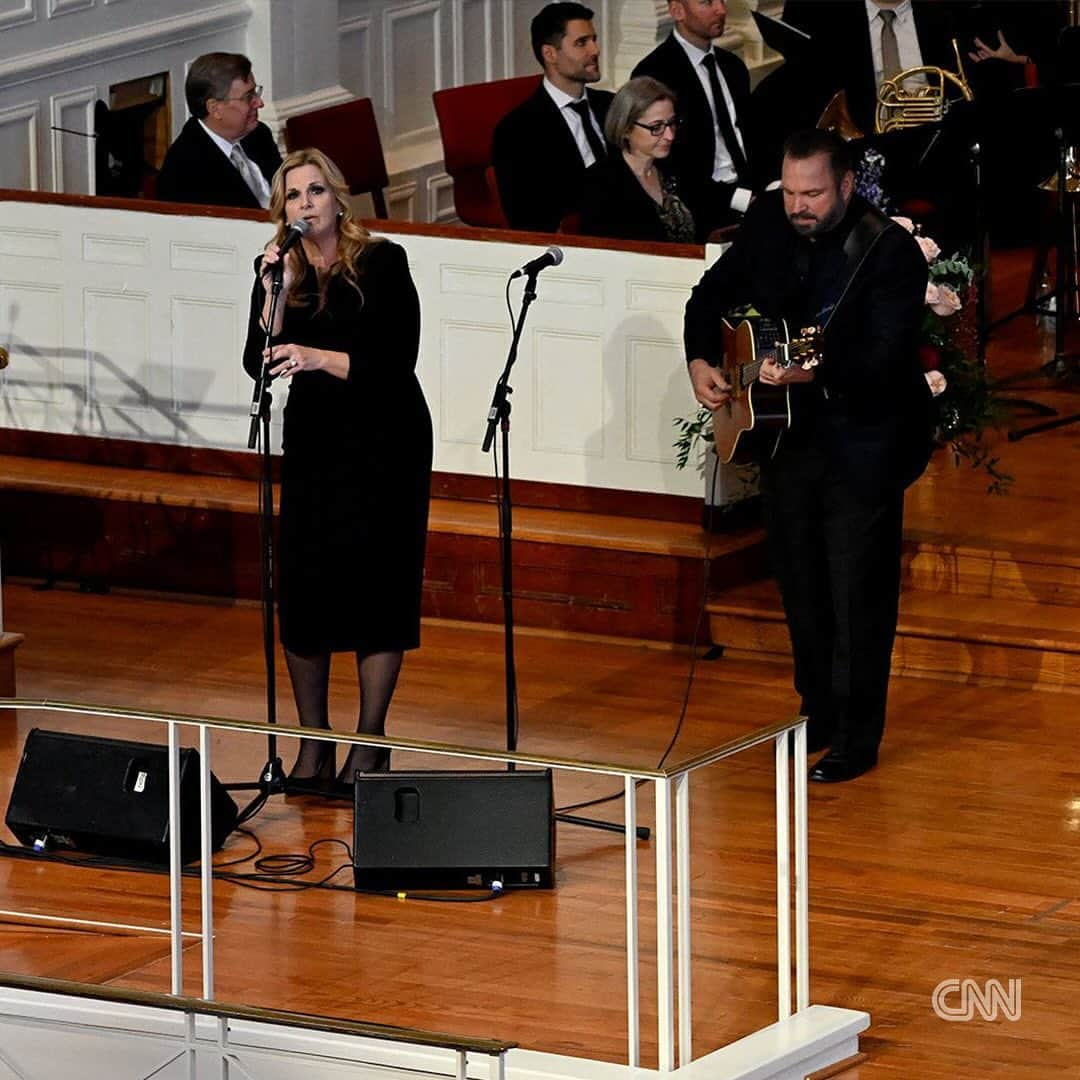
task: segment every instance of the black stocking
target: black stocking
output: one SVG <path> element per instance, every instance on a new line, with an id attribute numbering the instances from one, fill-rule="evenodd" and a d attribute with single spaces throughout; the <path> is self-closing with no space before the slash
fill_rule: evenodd
<path id="1" fill-rule="evenodd" d="M 301 727 L 329 729 L 328 693 L 331 657 L 329 653 L 304 655 L 284 649 Z M 332 742 L 303 739 L 290 778 L 298 780 L 333 776 L 335 746 Z"/>
<path id="2" fill-rule="evenodd" d="M 378 652 L 366 655 L 356 654 L 361 696 L 361 703 L 358 726 L 359 734 L 384 735 L 386 718 L 402 663 L 403 652 Z M 353 746 L 339 778 L 351 783 L 355 772 L 381 771 L 389 768 L 389 754 L 381 748 Z"/>

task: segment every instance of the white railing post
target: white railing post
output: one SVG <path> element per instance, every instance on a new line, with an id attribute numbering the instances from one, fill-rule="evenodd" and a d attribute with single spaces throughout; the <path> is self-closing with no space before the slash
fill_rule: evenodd
<path id="1" fill-rule="evenodd" d="M 625 881 L 626 934 L 628 1046 L 628 1066 L 636 1069 L 640 1064 L 640 1017 L 638 907 L 637 882 L 636 816 L 636 783 L 633 777 L 627 775 L 624 779 Z"/>
<path id="2" fill-rule="evenodd" d="M 686 1067 L 692 1060 L 692 1015 L 691 970 L 692 942 L 691 919 L 689 773 L 682 773 L 675 779 L 675 836 L 677 907 L 678 1025 L 679 1035 L 679 1067 Z"/>
<path id="3" fill-rule="evenodd" d="M 796 1009 L 801 1012 L 810 1006 L 808 922 L 808 812 L 807 731 L 805 720 L 795 730 L 795 759 L 794 766 L 795 780 L 794 831 L 795 887 L 796 966 Z"/>
<path id="4" fill-rule="evenodd" d="M 167 723 L 168 735 L 169 842 L 170 880 L 171 993 L 178 996 L 183 994 L 182 899 L 181 811 L 180 764 L 178 725 L 174 720 Z"/>
<path id="5" fill-rule="evenodd" d="M 200 803 L 201 913 L 202 947 L 202 994 L 205 999 L 212 1000 L 214 995 L 213 879 L 213 850 L 211 784 L 211 744 L 209 728 L 204 723 L 200 728 Z"/>
<path id="6" fill-rule="evenodd" d="M 778 1019 L 783 1020 L 791 1015 L 792 989 L 790 807 L 789 762 L 789 732 L 783 732 L 775 739 L 776 865 L 777 968 L 778 988 Z"/>
<path id="7" fill-rule="evenodd" d="M 672 871 L 671 781 L 665 778 L 655 779 L 656 829 L 657 979 L 658 1050 L 658 1069 L 662 1072 L 672 1072 L 675 1066 L 673 1029 L 674 1007 L 674 976 L 672 968 L 673 934 Z"/>

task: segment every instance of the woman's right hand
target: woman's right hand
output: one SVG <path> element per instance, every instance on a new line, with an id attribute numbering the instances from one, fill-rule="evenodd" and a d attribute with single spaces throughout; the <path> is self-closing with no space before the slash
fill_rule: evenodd
<path id="1" fill-rule="evenodd" d="M 266 245 L 260 265 L 259 274 L 265 289 L 269 291 L 271 287 L 271 272 L 273 267 L 281 262 L 278 245 L 272 242 Z M 290 291 L 296 279 L 295 267 L 295 261 L 285 258 L 283 269 L 282 287 L 285 294 Z"/>

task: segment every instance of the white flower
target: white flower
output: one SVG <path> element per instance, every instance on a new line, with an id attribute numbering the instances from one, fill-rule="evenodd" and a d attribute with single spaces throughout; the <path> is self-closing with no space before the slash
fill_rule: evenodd
<path id="1" fill-rule="evenodd" d="M 941 250 L 938 244 L 932 239 L 926 236 L 916 235 L 915 239 L 928 263 L 933 262 L 940 254 Z"/>
<path id="2" fill-rule="evenodd" d="M 947 385 L 947 380 L 941 371 L 935 369 L 924 373 L 926 379 L 932 394 L 935 397 L 943 393 Z"/>
<path id="3" fill-rule="evenodd" d="M 938 292 L 937 301 L 927 301 L 934 312 L 940 316 L 946 317 L 960 310 L 962 303 L 958 294 L 947 285 L 936 286 Z"/>
<path id="4" fill-rule="evenodd" d="M 915 225 L 911 218 L 901 216 L 893 216 L 891 220 L 897 223 L 910 233 L 915 233 Z"/>
<path id="5" fill-rule="evenodd" d="M 932 307 L 940 302 L 940 292 L 939 287 L 931 282 L 926 285 L 925 304 Z"/>

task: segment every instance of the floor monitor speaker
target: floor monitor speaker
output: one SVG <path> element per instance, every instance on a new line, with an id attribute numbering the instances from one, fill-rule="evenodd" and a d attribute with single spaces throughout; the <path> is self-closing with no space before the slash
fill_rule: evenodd
<path id="1" fill-rule="evenodd" d="M 555 836 L 551 771 L 519 771 L 508 772 L 449 771 L 360 773 L 355 780 L 354 871 L 356 889 L 459 888 L 488 888 L 496 881 L 507 887 L 551 888 L 554 884 Z"/>
<path id="2" fill-rule="evenodd" d="M 36 729 L 28 733 L 5 819 L 10 830 L 24 845 L 66 848 L 99 855 L 159 863 L 169 861 L 169 816 L 168 755 L 167 746 Z M 182 860 L 187 863 L 200 857 L 199 751 L 185 747 L 180 752 L 181 836 Z M 211 774 L 212 849 L 219 850 L 237 823 L 237 804 Z"/>

